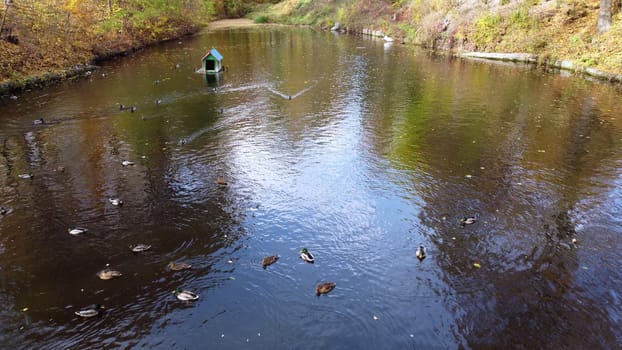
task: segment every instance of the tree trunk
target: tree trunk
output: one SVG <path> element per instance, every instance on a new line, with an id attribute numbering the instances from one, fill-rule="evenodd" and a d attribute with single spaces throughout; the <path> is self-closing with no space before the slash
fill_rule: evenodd
<path id="1" fill-rule="evenodd" d="M 612 20 L 612 0 L 600 0 L 600 6 L 598 22 L 598 33 L 602 33 L 607 31 L 610 29 Z"/>

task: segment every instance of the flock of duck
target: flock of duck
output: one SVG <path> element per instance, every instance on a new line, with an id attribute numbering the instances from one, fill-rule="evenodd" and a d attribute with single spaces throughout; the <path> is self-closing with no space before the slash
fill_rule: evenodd
<path id="1" fill-rule="evenodd" d="M 100 315 L 104 307 L 100 304 L 96 304 L 82 308 L 75 312 L 76 315 L 85 318 L 90 318 Z M 199 300 L 199 295 L 193 291 L 176 288 L 173 292 L 178 300 L 189 302 Z M 97 273 L 98 277 L 103 280 L 108 280 L 121 277 L 122 273 L 117 270 L 106 268 Z M 336 282 L 322 282 L 316 286 L 315 291 L 317 296 L 330 293 L 336 286 Z M 186 263 L 173 261 L 166 266 L 170 271 L 180 271 L 190 269 L 191 265 Z M 300 258 L 307 263 L 314 264 L 315 258 L 307 248 L 303 248 L 300 252 Z M 129 247 L 133 253 L 139 253 L 144 252 L 150 249 L 151 245 L 139 243 Z M 279 256 L 274 255 L 262 258 L 262 267 L 265 269 L 279 260 Z M 86 233 L 89 230 L 81 226 L 68 229 L 68 233 L 75 236 Z M 227 186 L 228 183 L 223 176 L 217 176 L 216 183 L 220 186 Z M 121 206 L 124 202 L 118 198 L 109 198 L 109 202 L 115 206 Z M 425 249 L 421 246 L 417 251 L 417 256 L 421 261 L 425 255 Z M 126 166 L 134 164 L 129 161 L 123 161 L 121 165 Z"/>
<path id="2" fill-rule="evenodd" d="M 316 285 L 316 295 L 319 296 L 323 294 L 327 294 L 331 292 L 336 286 L 336 282 L 324 282 Z M 309 252 L 307 248 L 303 248 L 300 252 L 300 258 L 308 263 L 314 263 L 314 259 L 313 255 Z M 279 257 L 280 256 L 275 255 L 266 257 L 262 261 L 262 266 L 264 269 L 278 261 Z M 462 227 L 476 223 L 476 217 L 472 216 L 465 217 L 460 218 L 460 223 Z M 416 250 L 415 254 L 417 258 L 421 261 L 425 259 L 426 255 L 426 250 L 424 246 L 420 245 Z"/>
<path id="3" fill-rule="evenodd" d="M 80 309 L 74 313 L 80 317 L 87 318 L 98 316 L 104 307 L 100 303 Z M 194 292 L 180 288 L 176 288 L 173 292 L 178 299 L 187 302 L 199 300 L 199 295 Z M 98 272 L 97 275 L 101 280 L 108 280 L 121 277 L 122 273 L 120 271 L 107 268 Z M 317 285 L 315 291 L 317 296 L 330 293 L 336 286 L 336 282 L 322 282 Z M 192 265 L 185 263 L 172 261 L 167 266 L 168 270 L 178 271 L 190 269 Z M 300 251 L 300 258 L 305 262 L 313 264 L 315 260 L 313 256 L 306 247 Z M 129 247 L 133 253 L 139 253 L 144 252 L 150 249 L 151 245 L 139 243 Z M 263 270 L 279 260 L 279 256 L 275 255 L 263 258 L 262 263 Z M 421 261 L 425 259 L 426 255 L 426 248 L 421 244 L 415 251 L 415 256 Z M 72 235 L 80 235 L 86 233 L 88 229 L 81 227 L 68 228 L 68 233 Z M 474 216 L 464 217 L 459 220 L 462 227 L 475 223 L 476 219 Z M 216 182 L 220 187 L 229 185 L 223 176 L 217 176 Z M 134 106 L 127 106 L 120 103 L 119 110 L 128 110 L 133 113 L 138 109 Z M 124 202 L 118 198 L 109 198 L 109 202 L 115 206 L 121 206 Z M 30 179 L 34 176 L 29 173 L 18 175 L 21 179 Z M 124 160 L 120 163 L 124 166 L 134 165 L 133 161 Z M 38 125 L 45 124 L 45 120 L 41 119 L 36 119 L 33 124 Z M 6 209 L 2 207 L 0 210 L 0 215 L 6 214 Z M 155 104 L 160 104 L 162 100 L 157 100 Z"/>
<path id="4" fill-rule="evenodd" d="M 90 318 L 100 315 L 104 306 L 100 304 L 94 304 L 75 311 L 75 315 L 85 318 Z M 193 291 L 176 288 L 173 292 L 178 299 L 187 302 L 199 300 L 199 295 Z M 123 272 L 109 268 L 105 268 L 96 274 L 102 280 L 108 280 L 121 277 Z M 172 271 L 180 271 L 190 269 L 191 265 L 187 263 L 175 261 L 171 261 L 166 267 Z M 134 253 L 141 253 L 151 249 L 151 245 L 141 243 L 129 245 L 130 250 Z M 68 229 L 68 234 L 76 236 L 86 233 L 89 229 L 82 227 L 74 227 Z M 217 176 L 216 182 L 220 187 L 229 185 L 223 176 Z M 115 206 L 119 206 L 123 205 L 123 201 L 118 198 L 108 198 L 109 202 Z M 125 160 L 120 163 L 124 166 L 129 166 L 135 163 Z M 313 262 L 311 254 L 307 251 L 310 261 Z M 270 264 L 275 262 L 278 258 L 277 256 Z"/>
<path id="5" fill-rule="evenodd" d="M 415 253 L 416 257 L 421 261 L 425 259 L 426 255 L 426 251 L 425 246 L 421 245 L 416 249 Z M 463 227 L 467 225 L 470 225 L 475 223 L 476 219 L 476 217 L 472 216 L 465 217 L 467 216 L 465 216 L 460 219 L 460 225 Z"/>
<path id="6" fill-rule="evenodd" d="M 80 317 L 87 318 L 98 316 L 104 307 L 98 303 L 81 309 L 74 313 Z M 193 291 L 176 288 L 173 292 L 178 299 L 187 302 L 199 300 L 199 295 Z M 107 268 L 98 272 L 97 275 L 101 280 L 108 280 L 121 277 L 122 273 L 117 270 Z M 317 285 L 315 291 L 317 296 L 330 293 L 336 286 L 336 282 L 322 282 Z M 180 271 L 190 269 L 191 265 L 186 263 L 173 261 L 166 266 L 170 271 Z M 314 257 L 307 248 L 303 248 L 299 253 L 302 260 L 313 265 L 315 261 Z M 128 246 L 133 253 L 141 253 L 150 249 L 151 245 L 141 243 Z M 262 259 L 262 267 L 265 269 L 279 260 L 279 256 L 273 255 Z M 68 234 L 76 236 L 86 233 L 89 230 L 81 226 L 68 229 Z M 421 244 L 416 250 L 415 255 L 420 261 L 424 260 L 426 256 L 426 248 Z M 476 217 L 471 216 L 469 217 L 461 217 L 460 222 L 461 226 L 471 225 L 476 222 Z M 217 176 L 216 183 L 220 186 L 227 186 L 228 183 L 223 176 Z M 115 206 L 121 206 L 124 202 L 118 198 L 109 198 L 109 202 Z M 8 213 L 8 209 L 0 206 L 0 215 L 4 215 Z M 123 166 L 133 165 L 135 163 L 125 160 L 121 162 Z M 19 178 L 32 178 L 31 173 L 23 176 L 21 174 Z"/>
<path id="7" fill-rule="evenodd" d="M 324 282 L 317 285 L 315 290 L 317 296 L 330 293 L 336 286 L 336 282 Z M 303 248 L 300 252 L 300 258 L 304 261 L 313 264 L 315 261 L 313 256 L 307 248 Z M 263 258 L 262 262 L 262 266 L 265 270 L 269 265 L 271 265 L 278 261 L 279 256 L 274 255 Z"/>
<path id="8" fill-rule="evenodd" d="M 98 316 L 103 308 L 101 304 L 96 304 L 80 309 L 74 313 L 80 317 L 87 318 Z M 189 290 L 185 290 L 177 287 L 173 292 L 178 299 L 186 302 L 199 300 L 199 295 Z M 121 277 L 122 273 L 120 271 L 107 268 L 98 272 L 97 275 L 101 280 L 108 280 Z M 330 293 L 336 286 L 336 282 L 324 282 L 317 285 L 315 291 L 317 296 Z M 185 263 L 172 261 L 166 267 L 172 271 L 180 271 L 190 269 L 192 265 Z M 300 252 L 300 258 L 305 262 L 313 264 L 315 260 L 312 254 L 307 248 L 303 248 Z M 151 245 L 141 243 L 128 246 L 133 253 L 139 253 L 144 252 L 150 249 Z M 263 270 L 279 260 L 279 256 L 274 255 L 263 258 L 262 263 Z M 81 227 L 68 228 L 68 234 L 76 236 L 86 233 L 88 229 Z M 426 250 L 423 245 L 419 245 L 415 252 L 415 256 L 421 261 L 425 259 L 426 255 Z M 471 225 L 476 222 L 476 217 L 472 216 L 466 217 L 460 219 L 461 226 Z M 229 184 L 223 176 L 217 176 L 216 183 L 220 186 L 226 186 Z M 118 198 L 109 198 L 110 205 L 121 206 L 124 202 Z M 134 165 L 133 161 L 123 160 L 121 163 L 123 167 Z M 17 175 L 24 179 L 30 179 L 34 176 L 29 173 Z M 0 215 L 4 215 L 8 213 L 9 209 L 0 206 Z M 129 107 L 131 111 L 136 109 Z"/>

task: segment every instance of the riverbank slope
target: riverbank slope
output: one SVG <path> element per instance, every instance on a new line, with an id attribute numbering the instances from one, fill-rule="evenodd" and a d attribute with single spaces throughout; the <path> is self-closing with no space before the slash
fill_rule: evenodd
<path id="1" fill-rule="evenodd" d="M 91 68 L 97 61 L 136 50 L 158 42 L 174 39 L 201 30 L 215 15 L 214 10 L 207 2 L 199 0 L 189 0 L 181 2 L 127 0 L 123 2 L 113 1 L 71 1 L 52 0 L 43 2 L 36 1 L 32 2 L 13 1 L 0 10 L 2 25 L 0 33 L 0 93 L 49 83 L 83 73 Z"/>
<path id="2" fill-rule="evenodd" d="M 622 0 L 612 0 L 613 17 L 610 31 L 598 33 L 597 28 L 600 0 L 459 0 L 437 0 L 429 1 L 409 0 L 387 1 L 351 0 L 340 1 L 326 0 L 285 0 L 273 5 L 266 5 L 256 9 L 252 16 L 256 21 L 314 25 L 330 30 L 337 22 L 342 30 L 359 32 L 363 29 L 371 29 L 387 35 L 400 42 L 412 43 L 433 49 L 449 50 L 453 52 L 478 52 L 527 53 L 536 55 L 540 61 L 551 62 L 565 60 L 571 62 L 577 69 L 594 68 L 620 75 L 622 70 Z"/>

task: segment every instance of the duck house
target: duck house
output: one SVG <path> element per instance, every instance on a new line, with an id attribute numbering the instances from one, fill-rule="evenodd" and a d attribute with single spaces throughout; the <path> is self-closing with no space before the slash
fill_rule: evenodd
<path id="1" fill-rule="evenodd" d="M 222 63 L 223 57 L 217 49 L 213 48 L 204 55 L 202 59 L 203 69 L 204 73 L 209 74 L 214 74 L 223 71 L 223 67 Z"/>

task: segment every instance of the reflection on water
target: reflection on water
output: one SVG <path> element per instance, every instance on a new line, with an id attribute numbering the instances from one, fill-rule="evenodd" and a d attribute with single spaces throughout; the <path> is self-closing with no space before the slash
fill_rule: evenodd
<path id="1" fill-rule="evenodd" d="M 87 79 L 23 95 L 0 104 L 0 295 L 5 306 L 0 312 L 0 343 L 5 348 L 133 347 L 176 348 L 238 348 L 242 346 L 308 349 L 395 348 L 617 348 L 621 343 L 621 255 L 622 115 L 618 108 L 620 93 L 615 87 L 541 72 L 524 66 L 507 66 L 430 57 L 398 45 L 384 46 L 382 42 L 301 29 L 267 28 L 213 32 L 154 48 L 107 64 Z M 213 81 L 194 73 L 205 50 L 217 46 L 230 69 Z M 97 303 L 107 306 L 100 318 L 80 319 L 73 311 Z M 172 292 L 177 286 L 199 293 L 199 301 L 189 304 L 178 301 Z M 330 280 L 338 285 L 328 296 L 315 297 L 315 285 Z M 107 266 L 123 272 L 122 278 L 103 281 L 95 274 Z M 165 267 L 171 260 L 193 264 L 190 270 L 173 272 Z M 315 255 L 315 264 L 306 264 L 297 255 L 304 246 Z M 149 251 L 134 255 L 128 247 L 141 242 L 153 246 Z M 281 257 L 276 263 L 262 270 L 262 258 L 273 254 Z M 418 262 L 414 252 L 420 244 L 427 248 L 427 259 Z M 79 225 L 89 231 L 74 237 L 66 230 Z M 474 225 L 459 225 L 462 216 L 476 216 Z M 137 107 L 135 113 L 119 109 L 119 104 Z M 217 176 L 225 176 L 228 186 L 217 185 Z M 123 206 L 111 205 L 109 198 L 121 198 Z M 30 180 L 18 175 L 32 173 Z"/>

